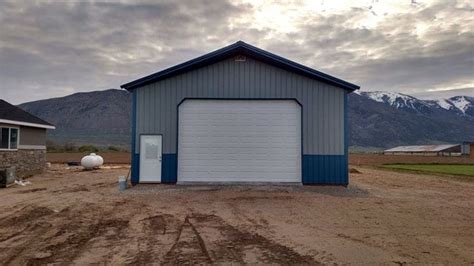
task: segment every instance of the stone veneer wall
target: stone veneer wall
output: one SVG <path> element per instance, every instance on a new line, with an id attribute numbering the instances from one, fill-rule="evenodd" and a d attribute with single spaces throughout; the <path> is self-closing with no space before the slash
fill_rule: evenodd
<path id="1" fill-rule="evenodd" d="M 24 177 L 39 173 L 41 173 L 46 167 L 46 150 L 20 150 L 16 151 L 0 151 L 0 168 L 11 167 L 16 167 L 16 177 Z"/>

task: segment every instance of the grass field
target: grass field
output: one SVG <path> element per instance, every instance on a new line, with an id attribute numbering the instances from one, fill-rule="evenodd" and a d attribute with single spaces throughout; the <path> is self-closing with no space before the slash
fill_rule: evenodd
<path id="1" fill-rule="evenodd" d="M 457 164 L 459 165 L 451 164 L 387 164 L 382 166 L 384 167 L 394 169 L 403 170 L 416 171 L 436 173 L 447 174 L 455 175 L 470 176 L 474 177 L 474 165 L 463 165 Z"/>

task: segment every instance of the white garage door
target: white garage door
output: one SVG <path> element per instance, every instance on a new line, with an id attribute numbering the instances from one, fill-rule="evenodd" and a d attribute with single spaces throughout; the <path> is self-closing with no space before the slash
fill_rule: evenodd
<path id="1" fill-rule="evenodd" d="M 295 101 L 289 100 L 187 100 L 179 106 L 178 168 L 178 182 L 301 182 L 301 108 Z"/>

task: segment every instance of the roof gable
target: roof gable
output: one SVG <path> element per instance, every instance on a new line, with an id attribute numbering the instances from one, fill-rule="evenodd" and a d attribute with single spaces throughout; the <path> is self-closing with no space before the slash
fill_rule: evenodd
<path id="1" fill-rule="evenodd" d="M 136 88 L 186 72 L 209 65 L 233 56 L 240 55 L 248 56 L 255 59 L 295 73 L 302 75 L 352 91 L 359 89 L 359 86 L 318 71 L 289 60 L 241 41 L 240 41 L 215 51 L 177 65 L 122 85 L 121 87 L 130 91 Z"/>
<path id="2" fill-rule="evenodd" d="M 55 127 L 51 124 L 27 112 L 20 108 L 0 99 L 0 123 L 4 123 L 11 124 L 29 126 L 34 127 L 54 129 Z"/>

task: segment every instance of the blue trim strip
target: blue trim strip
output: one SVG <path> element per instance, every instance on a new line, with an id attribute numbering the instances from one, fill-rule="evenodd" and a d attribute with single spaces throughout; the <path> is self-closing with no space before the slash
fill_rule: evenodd
<path id="1" fill-rule="evenodd" d="M 162 157 L 162 175 L 161 182 L 164 183 L 176 183 L 177 181 L 177 154 L 163 154 Z"/>
<path id="2" fill-rule="evenodd" d="M 136 90 L 132 92 L 132 115 L 131 128 L 132 126 L 131 133 L 131 181 L 132 185 L 136 185 L 139 181 L 139 154 L 136 153 L 136 116 L 137 118 L 136 112 L 137 92 Z"/>
<path id="3" fill-rule="evenodd" d="M 347 167 L 347 163 L 346 155 L 303 155 L 302 181 L 304 185 L 314 185 L 318 184 L 331 185 L 348 185 Z"/>
<path id="4" fill-rule="evenodd" d="M 122 85 L 121 87 L 129 90 L 173 76 L 217 62 L 226 58 L 240 54 L 252 57 L 256 59 L 287 70 L 299 74 L 335 85 L 344 89 L 352 91 L 359 89 L 359 86 L 345 81 L 321 72 L 289 60 L 241 41 L 238 42 L 199 57 L 150 75 Z"/>
<path id="5" fill-rule="evenodd" d="M 344 100 L 344 150 L 344 155 L 345 159 L 344 168 L 344 174 L 346 179 L 348 184 L 349 176 L 349 172 L 348 165 L 349 159 L 348 161 L 349 151 L 349 126 L 348 105 L 348 101 L 349 93 L 345 91 Z"/>
<path id="6" fill-rule="evenodd" d="M 133 152 L 132 157 L 131 176 L 131 181 L 132 185 L 135 185 L 139 183 L 139 163 L 140 157 L 139 159 L 139 154 L 134 154 Z"/>

